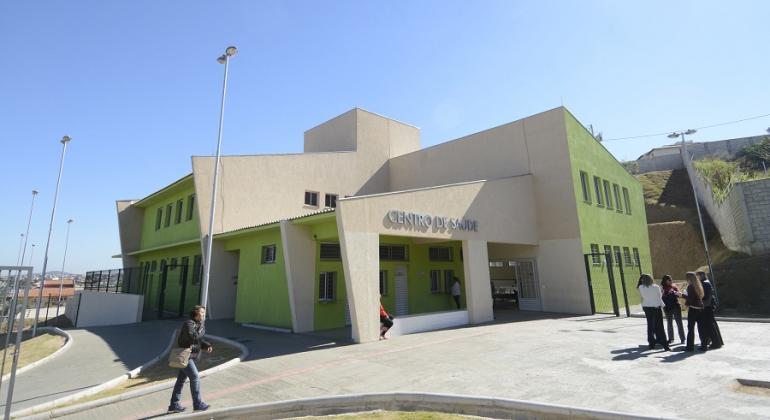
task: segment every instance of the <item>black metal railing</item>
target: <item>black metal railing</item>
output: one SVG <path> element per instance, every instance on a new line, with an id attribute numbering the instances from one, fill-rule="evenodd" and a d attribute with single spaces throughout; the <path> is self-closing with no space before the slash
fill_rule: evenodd
<path id="1" fill-rule="evenodd" d="M 111 293 L 141 294 L 141 269 L 137 267 L 128 268 L 92 271 L 87 272 L 84 281 L 84 290 Z"/>

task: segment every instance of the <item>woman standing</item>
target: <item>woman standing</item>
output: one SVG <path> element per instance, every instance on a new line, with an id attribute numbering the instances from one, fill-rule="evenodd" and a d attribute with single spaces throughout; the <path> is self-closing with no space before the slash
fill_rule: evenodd
<path id="1" fill-rule="evenodd" d="M 176 382 L 174 386 L 168 410 L 169 413 L 178 413 L 187 409 L 180 404 L 182 391 L 185 380 L 189 377 L 194 411 L 204 411 L 208 409 L 209 405 L 202 401 L 200 390 L 200 380 L 198 371 L 194 361 L 198 356 L 202 350 L 211 353 L 214 347 L 207 341 L 203 339 L 205 332 L 204 324 L 206 308 L 197 304 L 190 313 L 190 319 L 183 324 L 181 329 L 177 338 L 177 346 L 181 348 L 191 348 L 191 353 L 187 366 L 179 370 Z"/>
<path id="2" fill-rule="evenodd" d="M 677 286 L 673 284 L 672 279 L 670 275 L 664 275 L 661 281 L 662 295 L 662 299 L 665 305 L 664 310 L 667 320 L 668 344 L 672 343 L 674 340 L 673 321 L 676 320 L 681 345 L 685 343 L 685 336 L 682 318 L 682 310 L 678 299 L 682 296 Z"/>
<path id="3" fill-rule="evenodd" d="M 685 350 L 690 352 L 694 351 L 694 338 L 697 327 L 701 341 L 701 350 L 705 350 L 706 343 L 702 342 L 704 338 L 702 321 L 704 304 L 703 303 L 704 290 L 700 282 L 697 278 L 695 272 L 687 272 L 686 277 L 688 284 L 686 291 L 686 301 L 685 303 L 688 307 L 688 321 L 687 344 Z"/>
<path id="4" fill-rule="evenodd" d="M 640 276 L 638 289 L 641 296 L 643 310 L 644 310 L 647 323 L 647 338 L 650 349 L 654 349 L 656 342 L 662 345 L 666 351 L 671 351 L 667 341 L 663 325 L 663 314 L 661 309 L 664 305 L 662 298 L 660 287 L 654 283 L 652 277 L 646 273 Z"/>

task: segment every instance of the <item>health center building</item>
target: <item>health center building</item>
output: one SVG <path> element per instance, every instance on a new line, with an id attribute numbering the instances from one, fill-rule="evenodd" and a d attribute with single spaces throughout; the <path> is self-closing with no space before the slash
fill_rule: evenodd
<path id="1" fill-rule="evenodd" d="M 214 225 L 208 308 L 211 318 L 297 333 L 350 327 L 354 342 L 378 340 L 380 301 L 397 319 L 393 332 L 402 334 L 459 325 L 484 323 L 493 320 L 493 290 L 514 291 L 518 310 L 581 314 L 605 310 L 608 304 L 589 288 L 589 277 L 606 278 L 605 250 L 639 272 L 652 271 L 642 187 L 569 111 L 562 107 L 430 147 L 421 148 L 419 128 L 357 108 L 344 113 L 305 132 L 303 154 L 225 156 L 221 158 Z M 145 310 L 155 310 L 170 302 L 189 308 L 200 296 L 200 266 L 206 237 L 215 157 L 192 156 L 191 173 L 140 200 L 117 201 L 123 267 L 141 271 L 140 293 L 145 294 Z M 456 277 L 462 288 L 460 309 L 456 306 L 450 290 Z M 637 276 L 626 275 L 625 284 L 633 288 Z M 629 304 L 639 303 L 637 293 L 628 293 Z"/>

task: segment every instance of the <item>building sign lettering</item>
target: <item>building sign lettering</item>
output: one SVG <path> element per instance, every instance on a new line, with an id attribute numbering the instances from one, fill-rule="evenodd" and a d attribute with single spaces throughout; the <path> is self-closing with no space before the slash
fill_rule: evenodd
<path id="1" fill-rule="evenodd" d="M 418 228 L 432 228 L 436 230 L 444 229 L 449 230 L 478 231 L 479 223 L 477 220 L 462 218 L 456 218 L 441 216 L 415 213 L 398 210 L 390 210 L 387 215 L 389 221 L 394 224 L 417 227 Z"/>

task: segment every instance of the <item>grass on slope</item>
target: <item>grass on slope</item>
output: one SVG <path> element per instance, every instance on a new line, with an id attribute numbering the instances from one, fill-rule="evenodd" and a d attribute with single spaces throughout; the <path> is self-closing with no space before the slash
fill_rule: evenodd
<path id="1" fill-rule="evenodd" d="M 31 338 L 31 330 L 26 330 L 22 337 L 21 352 L 19 357 L 18 368 L 21 368 L 39 360 L 53 353 L 64 345 L 65 341 L 64 337 L 58 335 L 46 333 L 38 334 L 36 338 Z M 10 341 L 5 360 L 5 373 L 9 373 L 11 369 L 13 354 L 15 346 L 16 335 L 15 332 L 10 337 Z M 5 340 L 5 333 L 0 336 L 0 349 L 4 348 Z"/>

